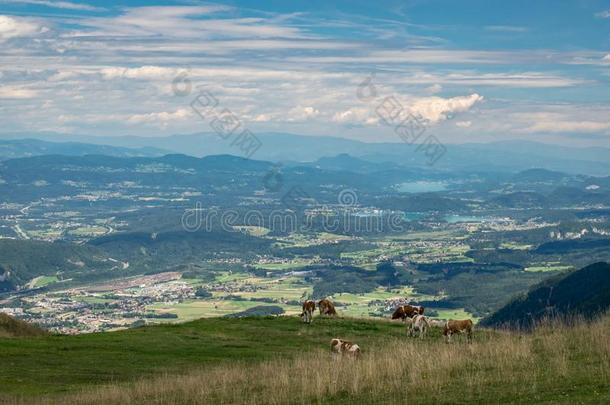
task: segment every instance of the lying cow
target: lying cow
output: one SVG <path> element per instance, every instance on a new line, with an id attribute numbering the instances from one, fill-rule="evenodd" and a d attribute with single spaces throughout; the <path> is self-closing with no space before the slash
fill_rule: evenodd
<path id="1" fill-rule="evenodd" d="M 466 333 L 468 341 L 471 343 L 474 324 L 473 324 L 472 320 L 469 319 L 465 320 L 448 320 L 445 325 L 444 329 L 443 334 L 446 338 L 446 342 L 449 343 L 452 335 L 456 333 Z"/>
<path id="2" fill-rule="evenodd" d="M 320 315 L 336 316 L 337 314 L 333 303 L 328 299 L 323 299 L 318 302 L 318 304 Z"/>
<path id="3" fill-rule="evenodd" d="M 412 320 L 411 325 L 409 332 L 409 336 L 415 336 L 415 332 L 419 334 L 420 339 L 423 338 L 430 326 L 429 322 L 426 316 L 422 315 L 415 315 L 410 319 Z"/>
<path id="4" fill-rule="evenodd" d="M 303 322 L 306 323 L 311 323 L 316 306 L 314 301 L 310 300 L 308 300 L 303 303 L 301 317 L 303 318 Z"/>
<path id="5" fill-rule="evenodd" d="M 404 321 L 411 318 L 415 315 L 424 315 L 424 307 L 420 306 L 407 305 L 403 305 L 396 308 L 390 319 L 396 320 L 394 319 L 400 319 Z"/>
<path id="6" fill-rule="evenodd" d="M 343 354 L 348 355 L 354 357 L 359 357 L 361 353 L 361 349 L 358 345 L 348 341 L 342 340 L 338 338 L 331 339 L 331 353 L 335 354 L 335 355 L 339 354 Z"/>

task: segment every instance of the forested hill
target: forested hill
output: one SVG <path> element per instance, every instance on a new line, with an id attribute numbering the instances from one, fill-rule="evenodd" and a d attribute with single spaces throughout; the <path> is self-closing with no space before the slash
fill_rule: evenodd
<path id="1" fill-rule="evenodd" d="M 506 326 L 528 328 L 541 319 L 547 317 L 580 315 L 586 318 L 592 318 L 606 311 L 610 306 L 610 263 L 600 262 L 588 266 L 582 269 L 548 279 L 533 288 L 525 296 L 517 298 L 481 322 L 485 326 Z"/>

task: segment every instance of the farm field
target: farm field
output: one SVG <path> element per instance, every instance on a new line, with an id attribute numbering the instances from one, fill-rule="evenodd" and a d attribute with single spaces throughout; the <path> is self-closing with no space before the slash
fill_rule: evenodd
<path id="1" fill-rule="evenodd" d="M 180 322 L 189 321 L 203 317 L 207 318 L 220 317 L 247 310 L 253 307 L 261 305 L 261 302 L 233 300 L 194 300 L 173 304 L 156 303 L 146 308 L 159 314 L 163 314 L 168 313 L 175 314 L 179 317 L 160 321 L 158 322 Z M 289 314 L 301 313 L 300 306 L 293 306 L 278 304 Z"/>
<path id="2" fill-rule="evenodd" d="M 567 265 L 562 265 L 558 262 L 551 262 L 547 263 L 537 263 L 523 269 L 528 272 L 545 272 L 562 271 L 572 270 L 575 267 Z"/>

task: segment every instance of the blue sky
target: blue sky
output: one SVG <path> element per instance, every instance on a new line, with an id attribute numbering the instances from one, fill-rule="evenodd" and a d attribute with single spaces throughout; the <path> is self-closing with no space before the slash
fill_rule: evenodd
<path id="1" fill-rule="evenodd" d="M 0 0 L 0 133 L 30 133 L 52 131 L 75 134 L 124 135 L 159 135 L 211 131 L 209 124 L 194 113 L 189 105 L 200 89 L 210 92 L 252 132 L 281 132 L 338 136 L 369 141 L 399 141 L 390 126 L 384 124 L 375 111 L 386 97 L 397 97 L 405 112 L 421 115 L 443 143 L 484 142 L 512 139 L 591 146 L 610 146 L 610 1 L 481 1 L 422 0 L 404 1 L 331 1 L 129 2 L 22 0 Z M 377 97 L 365 100 L 357 97 L 358 86 L 372 74 Z M 172 83 L 176 77 L 187 77 L 194 86 L 189 94 L 173 92 Z"/>

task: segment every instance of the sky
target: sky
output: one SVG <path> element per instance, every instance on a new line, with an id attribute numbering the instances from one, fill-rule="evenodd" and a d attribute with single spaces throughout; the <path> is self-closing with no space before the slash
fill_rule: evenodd
<path id="1" fill-rule="evenodd" d="M 49 131 L 78 135 L 131 135 L 154 136 L 212 131 L 210 116 L 201 117 L 190 105 L 201 93 L 215 98 L 218 114 L 229 114 L 251 132 L 275 132 L 344 137 L 370 142 L 400 142 L 388 117 L 418 116 L 443 143 L 489 142 L 518 139 L 575 146 L 610 146 L 610 0 L 504 0 L 302 1 L 252 1 L 200 2 L 0 0 L 0 134 L 23 136 Z M 388 111 L 388 99 L 400 111 L 398 115 Z"/>

